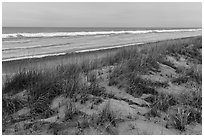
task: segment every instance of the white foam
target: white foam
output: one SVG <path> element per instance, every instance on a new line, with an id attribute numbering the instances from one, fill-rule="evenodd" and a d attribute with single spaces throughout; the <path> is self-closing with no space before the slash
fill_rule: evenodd
<path id="1" fill-rule="evenodd" d="M 36 38 L 43 37 L 61 37 L 74 36 L 78 36 L 95 35 L 103 35 L 120 34 L 126 34 L 124 33 L 131 34 L 137 34 L 152 33 L 156 33 L 173 32 L 184 32 L 195 31 L 199 31 L 203 29 L 174 29 L 168 30 L 162 29 L 164 30 L 144 30 L 128 31 L 105 31 L 89 32 L 62 32 L 46 33 L 14 33 L 6 34 L 2 34 L 2 38 L 19 38 L 23 37 L 32 38 L 38 37 Z"/>

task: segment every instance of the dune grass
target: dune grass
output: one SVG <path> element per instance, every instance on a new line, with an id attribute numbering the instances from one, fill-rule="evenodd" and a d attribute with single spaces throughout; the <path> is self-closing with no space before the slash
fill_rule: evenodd
<path id="1" fill-rule="evenodd" d="M 2 89 L 3 97 L 3 119 L 7 116 L 19 110 L 25 106 L 31 107 L 31 113 L 33 117 L 38 116 L 45 118 L 51 116 L 52 112 L 49 107 L 54 98 L 62 94 L 72 99 L 76 97 L 76 95 L 80 94 L 82 95 L 81 102 L 85 102 L 88 93 L 89 94 L 100 97 L 105 95 L 105 89 L 100 87 L 96 79 L 96 74 L 90 73 L 92 70 L 106 66 L 114 65 L 115 67 L 109 78 L 109 86 L 116 86 L 121 85 L 126 88 L 126 92 L 135 97 L 140 97 L 144 94 L 151 94 L 154 96 L 151 107 L 151 115 L 156 116 L 160 116 L 159 111 L 167 112 L 169 108 L 174 107 L 178 105 L 182 105 L 182 113 L 179 109 L 177 113 L 171 114 L 171 120 L 175 121 L 176 125 L 173 126 L 182 131 L 185 130 L 185 125 L 192 122 L 200 122 L 202 118 L 202 92 L 191 92 L 191 94 L 187 94 L 177 97 L 166 94 L 159 94 L 156 89 L 158 87 L 167 87 L 169 83 L 155 82 L 145 80 L 140 77 L 143 74 L 147 74 L 150 72 L 160 72 L 159 62 L 160 63 L 167 65 L 175 69 L 177 69 L 172 63 L 165 60 L 163 55 L 184 55 L 198 63 L 202 62 L 200 51 L 202 47 L 201 42 L 201 37 L 175 40 L 171 40 L 163 42 L 157 42 L 137 47 L 131 47 L 123 48 L 112 53 L 106 54 L 108 56 L 102 56 L 95 59 L 88 60 L 80 59 L 72 62 L 67 65 L 62 64 L 54 68 L 46 69 L 40 69 L 24 70 L 17 73 L 12 77 L 7 79 Z M 193 69 L 188 70 L 180 77 L 173 80 L 173 83 L 183 84 L 187 82 L 184 78 L 190 78 L 199 84 L 202 84 L 202 73 L 192 68 Z M 109 122 L 114 125 L 115 118 L 109 110 L 103 110 L 96 122 L 99 123 Z M 28 92 L 28 99 L 26 103 L 18 99 L 13 99 L 12 96 L 25 90 Z M 88 77 L 89 85 L 83 83 L 81 79 L 82 74 Z M 70 111 L 66 116 L 69 117 L 73 115 L 71 108 Z M 195 46 L 188 46 L 189 43 L 193 44 Z M 181 117 L 185 114 L 185 118 Z"/>
<path id="2" fill-rule="evenodd" d="M 201 90 L 196 92 L 192 91 L 188 92 L 183 92 L 180 96 L 175 95 L 160 93 L 157 92 L 156 87 L 168 87 L 168 83 L 156 83 L 140 78 L 140 75 L 145 74 L 151 71 L 154 72 L 159 72 L 159 63 L 166 65 L 174 69 L 178 72 L 178 68 L 171 62 L 166 60 L 165 57 L 167 55 L 178 57 L 179 56 L 185 56 L 189 60 L 195 63 L 200 63 L 202 62 L 200 50 L 201 50 L 201 38 L 194 38 L 196 39 L 173 41 L 160 45 L 160 44 L 147 48 L 143 48 L 139 53 L 137 50 L 130 50 L 136 55 L 129 56 L 132 54 L 126 56 L 123 54 L 124 59 L 121 64 L 116 67 L 115 68 L 110 76 L 109 81 L 109 86 L 116 85 L 120 85 L 121 82 L 127 84 L 126 92 L 136 97 L 140 97 L 144 94 L 152 94 L 153 96 L 150 102 L 152 104 L 151 107 L 150 115 L 156 117 L 156 116 L 161 117 L 161 112 L 165 112 L 169 117 L 169 119 L 173 124 L 172 126 L 179 130 L 184 131 L 186 125 L 191 123 L 196 122 L 200 123 L 202 118 L 202 94 Z M 179 72 L 180 76 L 171 82 L 179 84 L 186 83 L 192 80 L 198 84 L 202 84 L 202 73 L 197 69 L 193 67 L 189 69 L 183 70 Z M 168 110 L 173 107 L 177 108 L 176 109 L 176 113 L 169 114 Z M 177 107 L 181 105 L 183 107 Z"/>

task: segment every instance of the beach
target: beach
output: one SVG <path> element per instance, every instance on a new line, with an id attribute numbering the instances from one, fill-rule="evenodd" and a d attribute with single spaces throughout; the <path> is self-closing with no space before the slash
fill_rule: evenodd
<path id="1" fill-rule="evenodd" d="M 6 75 L 10 73 L 10 77 L 3 86 L 3 134 L 58 134 L 62 135 L 73 134 L 81 134 L 85 135 L 96 134 L 110 134 L 119 135 L 129 134 L 174 135 L 189 134 L 198 135 L 202 134 L 202 90 L 201 86 L 202 80 L 202 36 L 193 36 L 167 40 L 153 41 L 147 41 L 143 44 L 138 44 L 122 47 L 97 50 L 93 50 L 56 56 L 49 56 L 41 58 L 36 58 L 3 62 L 3 68 Z"/>
<path id="2" fill-rule="evenodd" d="M 202 135 L 202 47 L 202 2 L 116 2 L 59 2 L 2 2 L 2 103 L 2 135 Z"/>
<path id="3" fill-rule="evenodd" d="M 3 63 L 2 68 L 3 75 L 16 72 L 23 69 L 30 68 L 48 68 L 56 66 L 62 64 L 69 64 L 70 60 L 73 62 L 73 56 L 80 56 L 86 52 L 92 52 L 97 51 L 103 52 L 103 56 L 106 56 L 104 50 L 114 50 L 114 48 L 118 49 L 120 47 L 135 46 L 147 43 L 160 41 L 174 39 L 196 36 L 201 35 L 201 30 L 195 29 L 178 30 L 172 29 L 174 30 L 156 30 L 151 30 L 152 32 L 149 30 L 127 31 L 103 31 L 97 32 L 85 33 L 74 33 L 77 36 L 71 36 L 67 37 L 63 36 L 54 36 L 50 37 L 49 35 L 45 37 L 37 37 L 32 35 L 28 37 L 6 38 L 3 39 L 2 56 Z M 92 56 L 91 57 L 89 53 L 89 59 L 93 59 L 98 58 L 102 55 L 96 55 Z M 63 35 L 60 33 L 53 33 L 56 35 Z M 68 32 L 69 35 L 73 33 Z M 40 33 L 34 33 L 36 35 Z M 44 34 L 50 34 L 49 32 Z M 74 60 L 77 60 L 76 57 Z"/>

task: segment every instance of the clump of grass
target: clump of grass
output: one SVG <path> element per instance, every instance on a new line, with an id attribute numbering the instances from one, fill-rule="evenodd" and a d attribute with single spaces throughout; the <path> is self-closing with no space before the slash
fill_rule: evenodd
<path id="1" fill-rule="evenodd" d="M 105 89 L 104 88 L 99 86 L 99 84 L 94 82 L 95 83 L 91 83 L 91 84 L 88 88 L 88 93 L 93 95 L 96 96 L 101 96 L 105 94 Z"/>
<path id="2" fill-rule="evenodd" d="M 126 66 L 124 66 L 120 65 L 120 66 L 115 67 L 112 73 L 110 73 L 109 78 L 109 86 L 116 85 L 118 85 L 120 82 L 121 81 L 126 79 L 126 75 L 128 72 L 127 73 L 128 68 L 127 70 Z"/>
<path id="3" fill-rule="evenodd" d="M 128 86 L 127 93 L 130 93 L 128 94 L 132 95 L 137 98 L 141 96 L 143 95 L 141 94 L 148 94 L 148 93 L 152 94 L 156 94 L 158 92 L 154 91 L 156 90 L 152 88 L 147 86 L 146 84 L 148 83 L 140 78 L 137 78 L 135 79 L 131 82 L 129 88 Z"/>
<path id="4" fill-rule="evenodd" d="M 199 84 L 202 84 L 202 72 L 192 67 L 189 69 L 188 69 L 185 75 L 188 77 L 189 77 L 193 80 Z"/>
<path id="5" fill-rule="evenodd" d="M 23 103 L 22 101 L 15 98 L 16 99 L 12 99 L 3 97 L 2 100 L 2 106 L 3 108 L 2 109 L 3 115 L 11 114 L 21 109 L 21 107 L 22 109 L 24 105 L 24 101 Z"/>
<path id="6" fill-rule="evenodd" d="M 180 85 L 180 84 L 187 83 L 189 81 L 194 81 L 199 84 L 202 84 L 202 72 L 201 72 L 198 70 L 192 67 L 189 69 L 187 69 L 182 72 L 180 77 L 176 78 L 171 81 L 174 83 L 176 83 Z"/>
<path id="7" fill-rule="evenodd" d="M 167 83 L 153 82 L 149 80 L 143 79 L 139 76 L 134 74 L 129 76 L 129 87 L 127 87 L 127 92 L 135 97 L 139 97 L 143 95 L 141 94 L 149 94 L 156 95 L 159 93 L 154 89 L 157 87 L 162 87 L 160 86 L 165 87 L 169 85 Z"/>
<path id="8" fill-rule="evenodd" d="M 67 105 L 65 117 L 65 121 L 69 120 L 73 120 L 75 116 L 79 114 L 79 112 L 76 108 L 72 102 L 71 102 Z"/>
<path id="9" fill-rule="evenodd" d="M 176 97 L 170 94 L 165 94 L 161 93 L 157 95 L 156 95 L 151 106 L 151 109 L 150 114 L 153 116 L 159 116 L 159 111 L 161 111 L 165 112 L 169 109 L 168 108 L 177 104 L 177 100 Z"/>
<path id="10" fill-rule="evenodd" d="M 158 59 L 158 57 L 152 53 L 150 53 L 146 56 L 142 55 L 139 53 L 138 52 L 137 56 L 135 56 L 127 61 L 127 63 L 123 65 L 127 65 L 127 69 L 128 69 L 127 71 L 135 73 L 138 73 L 143 74 L 148 72 L 149 71 L 155 71 L 157 72 L 159 68 L 159 65 L 157 61 Z"/>
<path id="11" fill-rule="evenodd" d="M 97 77 L 96 72 L 90 72 L 87 76 L 87 81 L 92 83 L 96 83 Z"/>
<path id="12" fill-rule="evenodd" d="M 15 94 L 23 90 L 33 86 L 34 84 L 44 78 L 43 77 L 43 76 L 41 72 L 39 71 L 32 70 L 30 71 L 22 71 L 17 73 L 12 77 L 7 79 L 7 80 L 4 85 L 2 90 L 3 94 L 6 93 Z"/>
<path id="13" fill-rule="evenodd" d="M 189 124 L 193 123 L 194 122 L 201 123 L 202 119 L 201 113 L 197 113 L 199 112 L 194 108 L 192 106 L 186 105 L 181 104 L 181 105 L 174 106 L 172 107 L 173 111 L 172 109 L 173 112 L 168 115 L 168 119 L 169 118 L 167 123 L 167 127 L 170 126 L 171 126 L 181 131 L 185 131 L 186 130 L 186 126 Z"/>
<path id="14" fill-rule="evenodd" d="M 102 113 L 99 113 L 95 120 L 96 125 L 98 125 L 98 126 L 106 124 L 116 126 L 116 122 L 117 120 L 116 115 L 115 113 L 111 111 L 110 106 L 110 105 L 108 102 L 107 104 L 101 112 Z"/>
<path id="15" fill-rule="evenodd" d="M 83 86 L 81 84 L 81 93 L 79 93 L 83 95 L 83 99 L 81 101 L 83 102 L 87 100 L 88 99 L 87 96 L 89 94 L 96 96 L 101 96 L 105 94 L 105 88 L 101 87 L 98 83 L 97 80 L 97 76 L 96 72 L 92 72 L 94 71 L 90 72 L 87 76 L 89 78 L 87 78 L 88 80 L 87 81 L 91 84 Z"/>
<path id="16" fill-rule="evenodd" d="M 56 79 L 50 79 L 52 80 L 43 81 L 36 84 L 30 91 L 30 101 L 28 102 L 30 107 L 31 109 L 32 107 L 32 114 L 37 115 L 43 115 L 45 111 L 49 109 L 49 106 L 52 101 L 55 97 L 65 93 L 68 94 L 64 87 L 65 84 L 69 86 L 76 86 L 74 85 L 68 85 L 65 80 L 65 82 L 61 81 L 56 81 Z M 66 87 L 66 89 L 70 88 L 71 89 L 73 87 Z"/>
<path id="17" fill-rule="evenodd" d="M 169 120 L 170 125 L 177 129 L 181 131 L 185 131 L 186 126 L 188 123 L 188 121 L 190 113 L 189 109 L 183 106 L 181 107 L 176 107 L 175 113 L 169 115 L 169 118 L 170 122 Z M 167 126 L 168 128 L 168 125 Z"/>
<path id="18" fill-rule="evenodd" d="M 196 109 L 200 112 L 202 112 L 202 92 L 201 88 L 197 88 L 196 90 L 191 90 L 182 92 L 178 97 L 179 97 L 179 103 L 183 105 L 191 106 L 191 107 Z"/>
<path id="19" fill-rule="evenodd" d="M 30 112 L 33 117 L 36 117 L 47 118 L 53 114 L 51 108 L 50 110 L 49 105 L 51 101 L 50 99 L 49 101 L 47 96 L 40 96 L 42 97 L 38 97 L 37 100 L 33 101 L 32 100 L 33 104 L 30 105 L 31 111 L 32 112 Z"/>
<path id="20" fill-rule="evenodd" d="M 17 121 L 12 117 L 11 113 L 12 114 L 23 108 L 25 106 L 25 102 L 16 98 L 12 99 L 14 98 L 7 98 L 3 96 L 2 101 L 2 128 L 4 131 L 9 124 L 10 126 L 10 123 L 14 123 Z"/>
<path id="21" fill-rule="evenodd" d="M 144 64 L 143 69 L 147 68 L 146 72 L 150 70 L 158 72 L 156 71 L 158 71 L 160 67 L 159 68 L 158 60 L 160 56 L 160 54 L 156 53 L 158 54 L 154 53 L 150 53 L 147 57 L 148 58 L 144 58 L 146 59 L 142 62 L 145 62 L 145 66 Z"/>

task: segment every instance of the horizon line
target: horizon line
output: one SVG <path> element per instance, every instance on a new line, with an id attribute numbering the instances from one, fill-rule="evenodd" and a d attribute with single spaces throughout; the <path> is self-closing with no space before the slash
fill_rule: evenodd
<path id="1" fill-rule="evenodd" d="M 105 26 L 91 27 L 87 26 L 89 27 L 81 26 L 65 26 L 59 27 L 53 26 L 49 27 L 45 26 L 23 26 L 25 27 L 21 26 L 2 26 L 2 28 L 10 27 L 13 28 L 11 27 L 20 28 L 28 28 L 26 27 L 35 28 L 202 28 L 202 26 L 200 27 L 195 26 L 191 27 L 155 27 L 151 26 L 145 27 L 146 26 L 142 27 L 125 27 L 117 26 L 115 27 Z"/>

